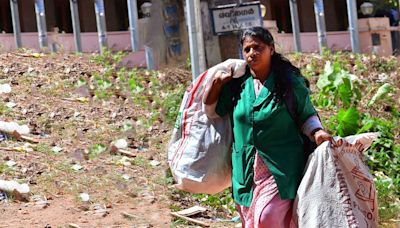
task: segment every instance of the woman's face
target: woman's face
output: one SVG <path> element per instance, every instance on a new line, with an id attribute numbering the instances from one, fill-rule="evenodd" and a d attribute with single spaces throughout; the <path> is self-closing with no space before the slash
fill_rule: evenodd
<path id="1" fill-rule="evenodd" d="M 259 71 L 264 71 L 270 68 L 271 63 L 271 59 L 274 52 L 274 48 L 272 45 L 268 45 L 264 43 L 261 39 L 254 37 L 248 36 L 244 39 L 243 44 L 243 55 L 247 63 L 250 67 L 252 70 Z"/>

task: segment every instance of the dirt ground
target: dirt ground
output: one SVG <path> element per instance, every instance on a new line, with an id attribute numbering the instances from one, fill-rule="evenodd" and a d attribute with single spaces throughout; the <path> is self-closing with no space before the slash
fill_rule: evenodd
<path id="1" fill-rule="evenodd" d="M 6 199 L 0 200 L 0 227 L 170 227 L 168 190 L 165 183 L 166 155 L 162 149 L 169 136 L 167 127 L 161 126 L 156 129 L 142 129 L 137 125 L 138 117 L 147 114 L 125 99 L 116 96 L 106 100 L 94 100 L 91 88 L 76 85 L 81 78 L 89 79 L 94 72 L 104 72 L 103 68 L 91 62 L 89 56 L 50 54 L 45 55 L 25 51 L 0 55 L 0 84 L 9 84 L 13 90 L 9 93 L 2 93 L 0 97 L 0 121 L 11 121 L 21 124 L 27 124 L 31 130 L 29 136 L 39 141 L 35 143 L 3 134 L 0 143 L 0 180 L 14 180 L 30 185 L 30 194 L 21 196 L 8 193 Z M 111 141 L 124 138 L 128 145 L 126 149 L 132 156 L 122 156 L 119 152 L 110 150 Z M 82 192 L 89 196 L 88 200 L 81 196 Z"/>

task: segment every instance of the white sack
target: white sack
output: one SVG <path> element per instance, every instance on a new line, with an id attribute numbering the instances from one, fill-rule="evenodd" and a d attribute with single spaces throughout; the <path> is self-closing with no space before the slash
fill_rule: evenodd
<path id="1" fill-rule="evenodd" d="M 337 138 L 333 145 L 328 142 L 321 144 L 309 158 L 308 161 L 305 174 L 299 187 L 294 205 L 294 223 L 301 228 L 332 227 L 348 227 L 371 228 L 378 227 L 378 216 L 377 195 L 372 175 L 370 173 L 368 167 L 363 163 L 364 157 L 363 153 L 379 135 L 375 133 L 366 133 L 358 135 L 346 137 L 342 139 Z"/>
<path id="2" fill-rule="evenodd" d="M 179 189 L 194 193 L 201 193 L 214 194 L 222 191 L 231 185 L 231 153 L 232 133 L 231 124 L 229 116 L 211 119 L 205 114 L 202 100 L 208 83 L 215 75 L 218 70 L 229 72 L 233 69 L 235 78 L 244 75 L 246 64 L 244 60 L 236 60 L 230 59 L 211 68 L 199 76 L 189 87 L 185 93 L 181 104 L 179 113 L 168 149 L 168 162 L 173 175 L 178 183 L 174 186 Z"/>

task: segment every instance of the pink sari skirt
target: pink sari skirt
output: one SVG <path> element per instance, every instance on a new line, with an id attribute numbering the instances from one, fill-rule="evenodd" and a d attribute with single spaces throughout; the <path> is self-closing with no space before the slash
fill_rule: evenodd
<path id="1" fill-rule="evenodd" d="M 291 221 L 293 200 L 281 200 L 279 195 L 277 186 L 273 177 L 269 170 L 257 152 L 256 154 L 254 165 L 254 186 L 252 203 L 250 207 L 246 207 L 238 204 L 236 206 L 241 218 L 243 228 L 266 228 L 270 227 L 275 228 L 289 228 Z"/>

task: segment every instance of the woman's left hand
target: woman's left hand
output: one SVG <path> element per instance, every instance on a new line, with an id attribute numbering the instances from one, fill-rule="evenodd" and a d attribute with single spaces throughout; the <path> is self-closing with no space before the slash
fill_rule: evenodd
<path id="1" fill-rule="evenodd" d="M 315 141 L 318 146 L 325 141 L 328 141 L 333 142 L 333 138 L 330 134 L 325 131 L 321 129 L 319 130 L 314 133 L 314 137 Z"/>

